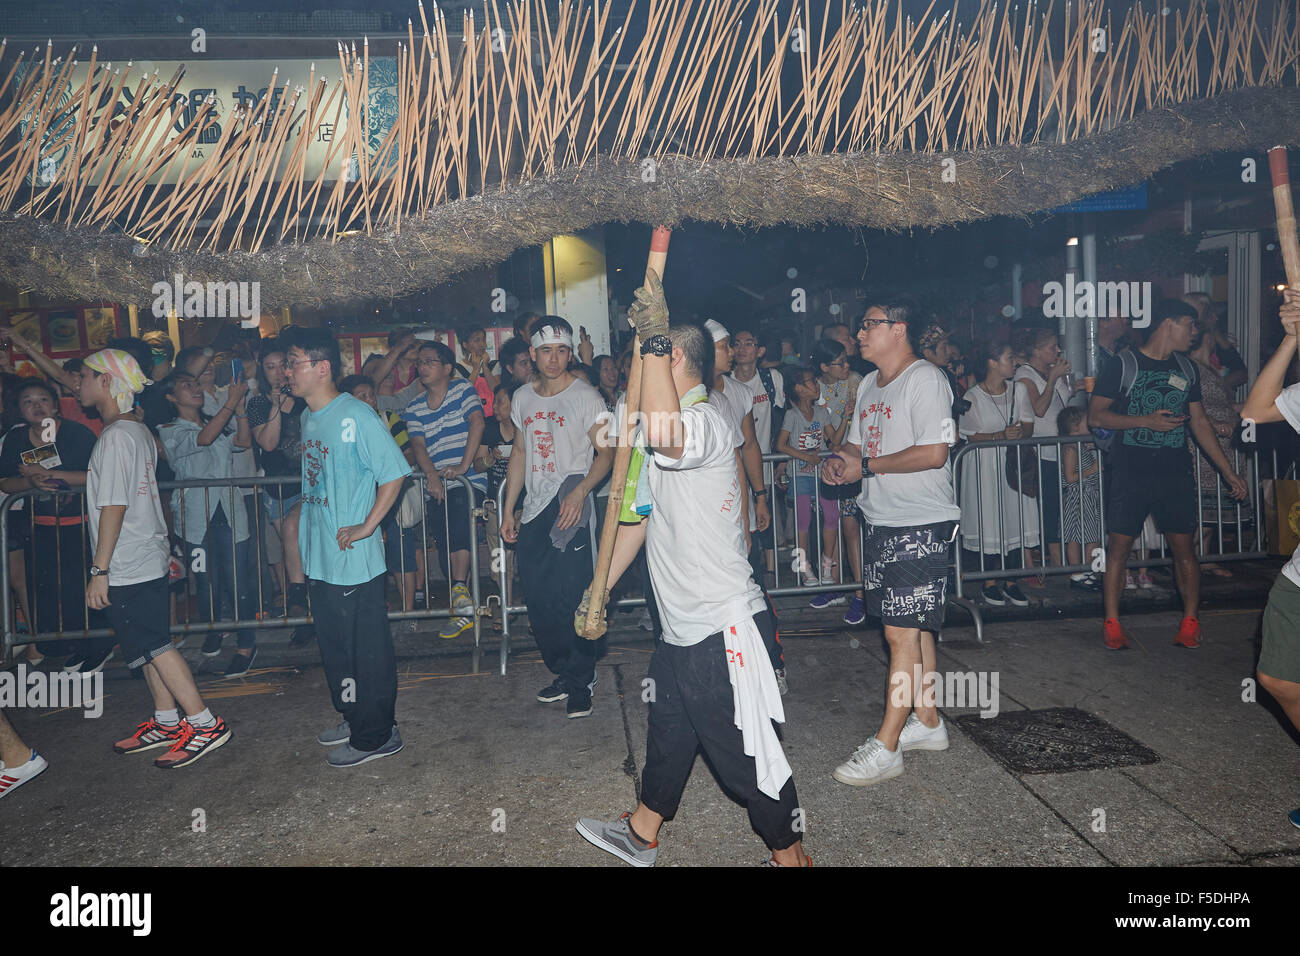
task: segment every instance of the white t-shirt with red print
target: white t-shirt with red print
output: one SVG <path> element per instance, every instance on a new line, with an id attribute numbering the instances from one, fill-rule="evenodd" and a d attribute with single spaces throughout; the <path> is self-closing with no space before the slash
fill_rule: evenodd
<path id="1" fill-rule="evenodd" d="M 935 366 L 924 359 L 917 359 L 883 388 L 877 384 L 879 371 L 872 371 L 861 381 L 846 441 L 860 447 L 864 457 L 877 457 L 903 451 L 915 445 L 955 444 L 957 428 L 951 418 L 953 398 L 946 376 Z M 960 519 L 960 511 L 955 498 L 951 461 L 947 459 L 942 467 L 912 473 L 865 476 L 857 502 L 868 524 L 890 527 L 910 527 Z"/>
<path id="2" fill-rule="evenodd" d="M 575 378 L 566 388 L 555 396 L 545 397 L 539 396 L 531 382 L 521 386 L 512 397 L 511 420 L 519 431 L 514 454 L 525 454 L 525 497 L 521 521 L 525 524 L 539 515 L 555 496 L 566 477 L 573 474 L 587 475 L 596 453 L 589 435 L 592 426 L 610 416 L 599 390 Z"/>

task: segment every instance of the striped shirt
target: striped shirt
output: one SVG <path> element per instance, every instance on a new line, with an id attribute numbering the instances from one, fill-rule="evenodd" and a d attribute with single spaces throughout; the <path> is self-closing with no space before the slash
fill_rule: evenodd
<path id="1" fill-rule="evenodd" d="M 473 386 L 466 381 L 457 379 L 449 382 L 445 396 L 437 409 L 430 409 L 427 391 L 421 391 L 407 406 L 402 414 L 410 434 L 419 435 L 424 439 L 428 455 L 435 468 L 440 470 L 461 463 L 468 444 L 469 416 L 474 410 L 482 414 L 482 404 Z M 466 475 L 477 489 L 486 491 L 486 477 L 471 466 Z"/>

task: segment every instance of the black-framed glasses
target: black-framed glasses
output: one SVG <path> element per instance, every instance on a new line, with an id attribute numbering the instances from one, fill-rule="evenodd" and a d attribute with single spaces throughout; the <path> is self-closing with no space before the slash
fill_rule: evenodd
<path id="1" fill-rule="evenodd" d="M 846 366 L 850 365 L 847 357 L 842 357 L 827 364 L 832 367 Z"/>
<path id="2" fill-rule="evenodd" d="M 285 362 L 285 369 L 296 369 L 299 365 L 306 364 L 312 365 L 323 360 L 317 359 L 303 359 L 299 360 Z"/>
<path id="3" fill-rule="evenodd" d="M 883 319 L 870 319 L 864 318 L 860 324 L 860 328 L 864 331 L 869 332 L 879 325 L 890 325 L 898 323 L 900 320 L 891 319 L 887 318 Z"/>

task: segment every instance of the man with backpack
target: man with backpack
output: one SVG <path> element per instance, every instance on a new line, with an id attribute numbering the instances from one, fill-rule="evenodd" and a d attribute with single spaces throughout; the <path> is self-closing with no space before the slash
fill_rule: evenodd
<path id="1" fill-rule="evenodd" d="M 1105 552 L 1104 607 L 1104 639 L 1107 649 L 1123 649 L 1129 644 L 1117 618 L 1128 557 L 1148 515 L 1152 515 L 1173 552 L 1176 583 L 1183 599 L 1184 616 L 1174 642 L 1190 649 L 1200 645 L 1200 625 L 1196 616 L 1199 599 L 1199 568 L 1192 544 L 1201 517 L 1193 458 L 1187 449 L 1188 429 L 1206 455 L 1224 477 L 1234 499 L 1246 498 L 1246 483 L 1231 470 L 1202 407 L 1200 385 L 1194 364 L 1186 357 L 1194 331 L 1195 310 L 1184 302 L 1165 300 L 1158 303 L 1142 347 L 1121 352 L 1099 375 L 1089 405 L 1089 427 L 1113 431 L 1109 441 L 1111 477 L 1106 505 L 1107 538 Z"/>

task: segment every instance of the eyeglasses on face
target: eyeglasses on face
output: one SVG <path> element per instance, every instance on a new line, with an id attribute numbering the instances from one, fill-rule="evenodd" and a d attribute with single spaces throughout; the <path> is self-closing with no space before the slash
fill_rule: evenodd
<path id="1" fill-rule="evenodd" d="M 832 367 L 848 366 L 849 364 L 847 357 L 842 357 L 827 364 Z"/>
<path id="2" fill-rule="evenodd" d="M 285 368 L 290 369 L 295 369 L 302 364 L 313 365 L 322 360 L 316 359 L 300 359 L 302 360 L 290 361 L 285 362 Z"/>
<path id="3" fill-rule="evenodd" d="M 895 324 L 900 320 L 887 319 L 872 319 L 864 318 L 860 325 L 861 329 L 868 332 L 872 331 L 876 326 L 883 325 L 890 325 Z"/>
<path id="4" fill-rule="evenodd" d="M 446 364 L 439 359 L 435 358 L 422 358 L 417 361 L 416 365 L 423 367 Z"/>

